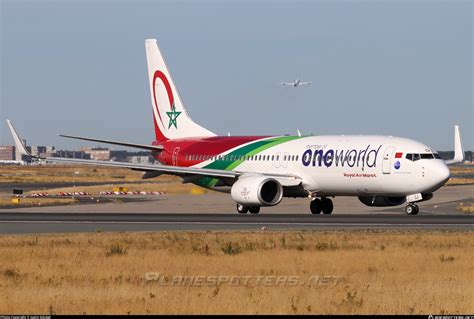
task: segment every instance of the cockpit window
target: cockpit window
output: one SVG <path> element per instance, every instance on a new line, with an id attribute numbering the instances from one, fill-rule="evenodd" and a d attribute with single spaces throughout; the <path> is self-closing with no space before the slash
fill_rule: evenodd
<path id="1" fill-rule="evenodd" d="M 441 157 L 436 153 L 407 153 L 406 158 L 412 161 L 416 161 L 422 159 L 441 159 Z"/>
<path id="2" fill-rule="evenodd" d="M 429 153 L 422 153 L 424 154 L 419 154 L 421 155 L 421 159 L 434 159 L 434 158 L 433 154 Z"/>

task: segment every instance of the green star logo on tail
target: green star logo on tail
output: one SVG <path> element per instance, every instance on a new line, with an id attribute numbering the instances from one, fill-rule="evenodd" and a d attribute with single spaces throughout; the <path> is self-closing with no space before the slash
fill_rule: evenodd
<path id="1" fill-rule="evenodd" d="M 177 120 L 178 116 L 183 112 L 177 112 L 175 108 L 175 104 L 173 103 L 171 107 L 172 111 L 173 112 L 166 112 L 166 113 L 169 118 L 169 122 L 168 129 L 171 128 L 172 124 L 177 130 Z"/>

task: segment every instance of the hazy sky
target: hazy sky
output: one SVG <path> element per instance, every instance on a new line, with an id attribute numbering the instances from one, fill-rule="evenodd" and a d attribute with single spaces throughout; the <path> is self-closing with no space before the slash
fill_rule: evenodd
<path id="1" fill-rule="evenodd" d="M 80 145 L 95 145 L 58 138 L 58 132 L 141 143 L 150 143 L 154 137 L 144 44 L 146 38 L 156 37 L 188 111 L 194 121 L 221 135 L 282 134 L 297 132 L 320 134 L 379 134 L 409 137 L 441 150 L 453 149 L 453 125 L 460 124 L 465 149 L 474 149 L 473 124 L 473 1 L 131 1 L 1 1 L 1 67 L 0 144 L 12 144 L 4 119 L 10 118 L 29 144 L 74 148 Z M 297 78 L 313 82 L 310 86 L 295 88 L 277 85 L 281 81 L 289 81 Z"/>

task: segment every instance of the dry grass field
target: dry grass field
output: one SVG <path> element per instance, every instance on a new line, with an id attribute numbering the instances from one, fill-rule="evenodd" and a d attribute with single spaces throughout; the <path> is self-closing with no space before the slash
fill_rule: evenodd
<path id="1" fill-rule="evenodd" d="M 464 165 L 460 166 L 451 166 L 450 168 L 451 174 L 452 176 L 456 176 L 458 174 L 474 174 L 474 166 L 472 165 Z M 450 178 L 446 184 L 447 185 L 463 185 L 472 184 L 474 183 L 474 179 L 470 178 Z"/>
<path id="2" fill-rule="evenodd" d="M 71 198 L 27 198 L 21 199 L 20 204 L 12 204 L 12 200 L 10 196 L 6 197 L 0 197 L 0 207 L 15 207 L 36 206 L 40 206 L 63 205 L 67 205 L 76 204 L 78 200 Z"/>
<path id="3" fill-rule="evenodd" d="M 467 174 L 474 173 L 474 167 L 471 162 L 471 164 L 469 165 L 464 165 L 450 166 L 450 170 L 452 174 Z"/>
<path id="4" fill-rule="evenodd" d="M 39 193 L 47 193 L 54 195 L 60 192 L 89 192 L 93 196 L 98 196 L 100 191 L 113 191 L 113 187 L 125 187 L 130 191 L 164 191 L 170 194 L 203 194 L 209 191 L 190 184 L 182 184 L 180 178 L 168 175 L 163 175 L 157 178 L 145 180 L 141 179 L 143 172 L 139 172 L 126 169 L 109 168 L 86 166 L 53 165 L 37 166 L 0 166 L 0 184 L 23 183 L 34 185 L 38 183 L 42 187 L 24 194 Z M 29 198 L 21 200 L 20 204 L 16 205 L 21 207 L 30 206 L 42 206 L 75 204 L 78 201 L 68 198 Z M 5 192 L 0 195 L 0 207 L 12 207 L 11 193 Z M 93 185 L 87 186 L 65 187 L 54 187 L 58 183 L 92 183 Z"/>
<path id="5" fill-rule="evenodd" d="M 66 183 L 94 182 L 101 183 L 114 183 L 126 181 L 130 182 L 137 181 L 141 181 L 141 177 L 144 173 L 125 169 L 98 167 L 83 165 L 85 166 L 59 165 L 23 166 L 13 166 L 0 166 L 0 183 L 10 184 L 13 183 Z"/>
<path id="6" fill-rule="evenodd" d="M 460 203 L 457 208 L 457 210 L 462 212 L 466 214 L 474 214 L 474 202 L 471 202 L 467 203 Z"/>
<path id="7" fill-rule="evenodd" d="M 0 236 L 0 313 L 110 314 L 232 314 L 236 313 L 255 314 L 461 314 L 474 313 L 474 232 L 422 231 L 357 231 L 275 232 L 262 231 L 258 232 L 173 232 L 147 233 L 112 233 Z M 200 281 L 178 281 L 176 276 L 203 276 Z M 247 281 L 233 282 L 221 276 L 234 276 L 251 279 Z M 286 276 L 293 276 L 295 281 L 285 281 Z M 162 281 L 150 280 L 158 277 L 156 273 L 160 274 Z"/>

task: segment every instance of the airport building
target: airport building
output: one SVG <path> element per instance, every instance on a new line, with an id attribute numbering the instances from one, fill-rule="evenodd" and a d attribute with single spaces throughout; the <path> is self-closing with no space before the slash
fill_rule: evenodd
<path id="1" fill-rule="evenodd" d="M 32 160 L 26 156 L 22 155 L 18 149 L 14 146 L 0 146 L 0 160 L 11 160 L 18 161 L 29 162 Z M 27 146 L 26 140 L 23 140 L 23 144 L 27 147 L 26 148 L 33 156 L 42 157 L 55 156 L 55 146 Z"/>
<path id="2" fill-rule="evenodd" d="M 54 156 L 55 152 L 55 147 L 53 146 L 27 146 L 27 148 L 33 156 L 43 157 L 47 157 Z"/>
<path id="3" fill-rule="evenodd" d="M 81 159 L 91 159 L 90 155 L 83 151 L 75 151 L 63 150 L 59 150 L 55 152 L 55 156 L 58 157 L 68 158 Z"/>
<path id="4" fill-rule="evenodd" d="M 99 148 L 101 147 L 95 148 L 90 148 L 82 147 L 81 150 L 82 151 L 90 155 L 91 160 L 109 161 L 111 157 L 111 152 L 109 149 L 105 148 Z"/>
<path id="5" fill-rule="evenodd" d="M 149 156 L 130 156 L 129 159 L 130 162 L 134 164 L 142 164 L 147 165 L 152 163 L 153 161 L 153 157 Z"/>
<path id="6" fill-rule="evenodd" d="M 3 161 L 12 161 L 16 160 L 16 153 L 15 146 L 0 146 L 0 160 Z"/>
<path id="7" fill-rule="evenodd" d="M 122 162 L 127 162 L 128 160 L 129 152 L 124 150 L 110 150 L 110 159 L 111 161 Z"/>

